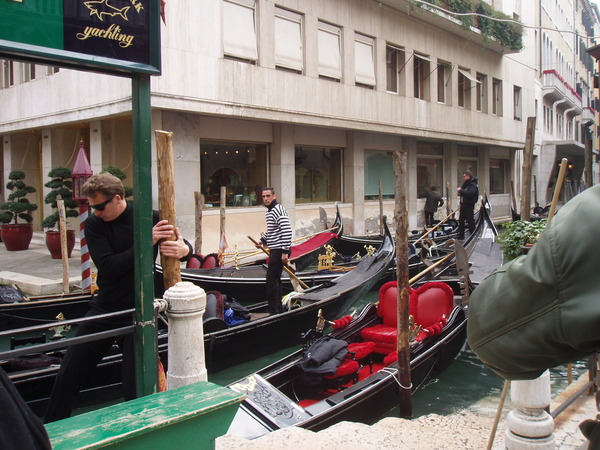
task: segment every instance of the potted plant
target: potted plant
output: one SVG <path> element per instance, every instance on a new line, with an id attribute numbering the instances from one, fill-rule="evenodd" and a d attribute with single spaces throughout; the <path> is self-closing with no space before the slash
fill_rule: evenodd
<path id="1" fill-rule="evenodd" d="M 102 173 L 103 173 L 107 172 L 123 181 L 126 177 L 125 173 L 120 169 L 114 166 L 108 166 L 105 167 L 102 171 Z M 124 186 L 125 194 L 125 198 L 130 198 L 133 194 L 133 188 L 128 186 Z"/>
<path id="2" fill-rule="evenodd" d="M 47 229 L 46 234 L 46 245 L 51 254 L 52 258 L 59 260 L 62 256 L 60 231 L 56 226 L 59 221 L 59 217 L 57 201 L 62 198 L 65 208 L 65 216 L 75 218 L 79 216 L 77 209 L 79 204 L 72 198 L 72 190 L 71 169 L 64 167 L 58 167 L 49 171 L 48 175 L 51 179 L 44 186 L 51 189 L 44 199 L 45 203 L 50 205 L 53 209 L 53 213 L 45 217 L 42 222 L 42 226 Z M 68 257 L 70 257 L 75 244 L 75 230 L 67 230 L 67 249 Z"/>
<path id="3" fill-rule="evenodd" d="M 14 170 L 10 172 L 8 177 L 10 181 L 6 185 L 7 189 L 11 191 L 5 203 L 0 205 L 0 210 L 4 211 L 0 215 L 0 221 L 3 225 L 0 228 L 2 239 L 8 251 L 13 251 L 24 250 L 28 248 L 33 236 L 33 229 L 31 223 L 34 220 L 30 213 L 37 209 L 37 205 L 30 202 L 26 197 L 28 194 L 36 192 L 35 188 L 24 183 L 25 173 L 22 171 Z M 19 223 L 20 219 L 26 223 Z"/>
<path id="4" fill-rule="evenodd" d="M 496 239 L 499 244 L 504 256 L 504 261 L 507 262 L 523 254 L 536 243 L 539 235 L 545 228 L 547 220 L 545 219 L 534 221 L 527 221 L 519 220 L 507 223 L 503 225 L 503 230 Z"/>

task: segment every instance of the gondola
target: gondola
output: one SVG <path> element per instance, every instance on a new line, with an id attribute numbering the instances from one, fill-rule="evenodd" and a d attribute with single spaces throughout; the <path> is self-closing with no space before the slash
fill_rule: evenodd
<path id="1" fill-rule="evenodd" d="M 206 291 L 217 291 L 237 299 L 243 299 L 245 303 L 250 303 L 263 299 L 266 288 L 266 278 L 267 264 L 234 268 L 194 269 L 181 269 L 182 281 L 189 281 L 201 287 Z M 375 247 L 370 244 L 364 244 L 361 250 L 356 249 L 355 253 L 350 256 L 339 256 L 335 245 L 331 246 L 329 250 L 333 254 L 331 264 L 309 269 L 295 273 L 295 280 L 286 271 L 281 276 L 285 295 L 297 289 L 297 278 L 308 287 L 316 286 L 324 282 L 330 281 L 355 268 L 361 259 L 367 255 L 369 251 L 374 251 Z M 409 267 L 410 277 L 422 271 L 429 264 L 434 263 L 452 251 L 451 247 L 443 243 L 439 245 L 411 247 L 409 258 Z M 380 282 L 388 281 L 394 274 L 394 266 L 391 267 L 387 274 Z M 324 249 L 321 255 L 325 256 L 328 250 Z M 373 243 L 379 247 L 383 241 Z"/>
<path id="2" fill-rule="evenodd" d="M 316 432 L 341 421 L 375 422 L 398 403 L 398 364 L 393 361 L 395 354 L 395 337 L 393 344 L 370 340 L 379 337 L 375 331 L 389 320 L 387 316 L 396 314 L 395 300 L 398 291 L 388 287 L 392 282 L 381 287 L 387 292 L 380 296 L 379 307 L 373 304 L 366 305 L 347 327 L 326 335 L 325 345 L 333 344 L 349 350 L 340 365 L 328 371 L 326 376 L 311 374 L 309 360 L 313 346 L 298 351 L 228 386 L 231 390 L 247 395 L 227 433 L 248 439 L 253 439 L 272 431 L 291 426 L 299 426 Z M 415 287 L 417 298 L 427 295 L 427 312 L 440 308 L 439 322 L 433 321 L 424 314 L 422 319 L 410 307 L 416 323 L 426 324 L 428 332 L 420 331 L 410 345 L 411 389 L 413 393 L 427 381 L 447 368 L 460 353 L 465 344 L 467 313 L 461 302 L 460 283 L 456 281 L 430 281 Z M 411 303 L 415 293 L 411 293 Z"/>
<path id="3" fill-rule="evenodd" d="M 293 265 L 297 271 L 301 271 L 316 263 L 319 254 L 324 246 L 333 243 L 338 240 L 343 233 L 343 221 L 338 207 L 336 204 L 336 215 L 333 224 L 328 228 L 313 235 L 307 239 L 297 244 L 292 245 L 289 259 L 289 263 Z M 264 253 L 259 250 L 255 250 L 253 258 L 249 259 L 247 254 L 234 254 L 232 258 L 221 265 L 217 253 L 212 253 L 205 256 L 197 255 L 192 255 L 188 262 L 187 266 L 192 272 L 200 275 L 205 272 L 214 277 L 222 270 L 224 278 L 232 270 L 244 267 L 262 266 L 266 263 L 267 259 Z M 161 272 L 161 267 L 157 264 L 156 268 Z M 324 222 L 326 227 L 328 222 Z"/>
<path id="4" fill-rule="evenodd" d="M 391 235 L 386 225 L 386 238 L 374 256 L 364 257 L 353 271 L 298 294 L 293 300 L 293 304 L 289 310 L 277 315 L 268 316 L 266 301 L 248 308 L 251 321 L 228 328 L 223 320 L 210 320 L 210 329 L 205 330 L 205 354 L 207 370 L 213 373 L 239 363 L 243 360 L 248 361 L 296 343 L 300 334 L 312 325 L 313 318 L 320 309 L 331 316 L 336 316 L 347 309 L 376 283 L 387 271 L 394 261 L 395 249 Z M 58 367 L 51 366 L 8 373 L 11 379 L 24 399 L 36 413 L 43 413 Z M 94 372 L 91 379 L 83 390 L 83 396 L 95 396 L 97 392 L 118 383 L 120 378 L 120 354 L 113 354 L 108 356 Z M 158 338 L 159 354 L 164 364 L 167 360 L 167 332 L 160 332 Z"/>

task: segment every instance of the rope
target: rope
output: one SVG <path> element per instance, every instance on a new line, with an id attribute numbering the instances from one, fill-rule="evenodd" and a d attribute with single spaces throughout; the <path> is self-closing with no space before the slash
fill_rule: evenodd
<path id="1" fill-rule="evenodd" d="M 407 387 L 402 385 L 400 381 L 397 376 L 398 370 L 388 369 L 389 368 L 384 368 L 380 370 L 380 371 L 392 376 L 392 377 L 401 388 L 405 390 L 411 390 L 413 387 L 412 381 L 410 385 L 410 386 Z"/>

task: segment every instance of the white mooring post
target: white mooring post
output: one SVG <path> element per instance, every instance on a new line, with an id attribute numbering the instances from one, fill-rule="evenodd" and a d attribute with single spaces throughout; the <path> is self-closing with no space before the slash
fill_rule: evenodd
<path id="1" fill-rule="evenodd" d="M 507 415 L 507 429 L 505 435 L 505 447 L 510 450 L 541 449 L 555 449 L 553 432 L 554 422 L 550 414 L 545 410 L 550 404 L 551 399 L 550 376 L 549 371 L 545 371 L 540 377 L 534 380 L 516 381 L 511 381 L 511 399 L 516 407 Z"/>
<path id="2" fill-rule="evenodd" d="M 168 304 L 167 315 L 169 320 L 168 343 L 168 361 L 167 380 L 168 390 L 200 381 L 207 381 L 207 374 L 205 362 L 203 327 L 203 315 L 206 308 L 206 294 L 204 290 L 190 282 L 178 282 L 164 293 L 164 298 Z"/>

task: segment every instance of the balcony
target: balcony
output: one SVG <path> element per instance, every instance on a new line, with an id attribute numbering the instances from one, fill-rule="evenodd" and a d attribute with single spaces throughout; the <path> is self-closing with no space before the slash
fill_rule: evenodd
<path id="1" fill-rule="evenodd" d="M 581 121 L 585 124 L 591 121 L 591 122 L 595 122 L 596 112 L 592 107 L 584 107 L 583 109 Z"/>
<path id="2" fill-rule="evenodd" d="M 566 105 L 563 105 L 562 109 L 571 109 L 575 108 L 573 115 L 581 114 L 582 110 L 582 101 L 581 97 L 571 85 L 555 70 L 547 70 L 543 72 L 543 97 L 553 102 L 561 100 L 566 100 Z"/>
<path id="3" fill-rule="evenodd" d="M 473 43 L 485 49 L 492 51 L 501 55 L 517 53 L 520 51 L 513 49 L 501 44 L 498 40 L 491 36 L 484 36 L 480 29 L 470 26 L 467 30 L 455 16 L 446 13 L 438 8 L 424 4 L 420 4 L 421 8 L 415 8 L 409 4 L 408 0 L 381 0 L 379 3 L 390 7 L 396 10 L 401 11 L 408 15 L 421 20 L 447 32 L 451 33 L 463 39 Z"/>

